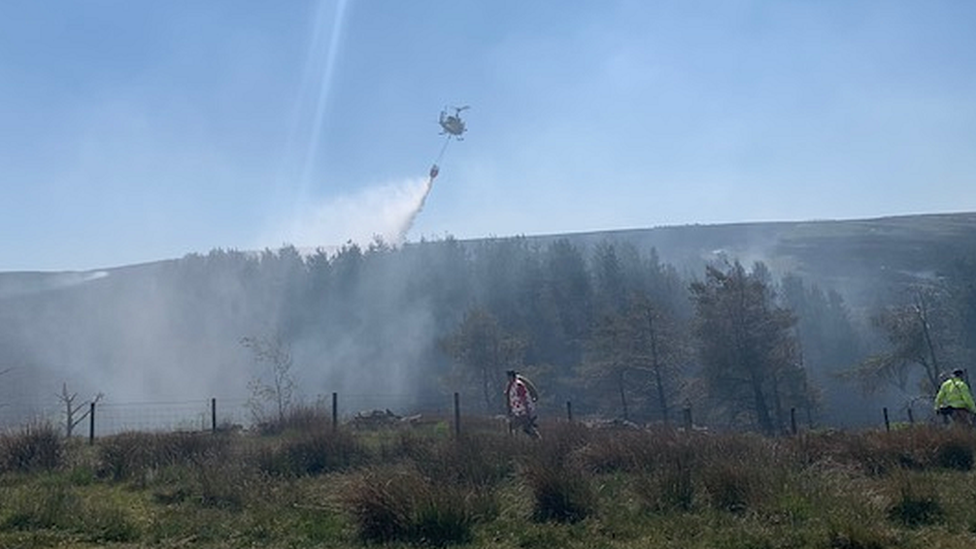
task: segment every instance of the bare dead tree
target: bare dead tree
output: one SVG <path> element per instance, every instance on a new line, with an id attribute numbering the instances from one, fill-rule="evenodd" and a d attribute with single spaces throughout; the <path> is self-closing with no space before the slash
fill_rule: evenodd
<path id="1" fill-rule="evenodd" d="M 75 404 L 77 397 L 77 393 L 69 393 L 66 383 L 63 383 L 61 394 L 57 395 L 59 399 L 64 406 L 65 429 L 66 437 L 71 438 L 74 428 L 90 414 L 91 410 L 91 405 L 98 402 L 103 397 L 103 393 L 99 393 L 91 399 Z"/>
<path id="2" fill-rule="evenodd" d="M 293 361 L 289 346 L 277 337 L 245 337 L 241 339 L 241 344 L 253 352 L 256 361 L 266 364 L 270 369 L 271 378 L 270 382 L 266 382 L 260 377 L 252 378 L 248 385 L 252 395 L 248 402 L 252 415 L 257 422 L 264 420 L 264 402 L 272 402 L 276 408 L 278 421 L 283 421 L 287 412 L 291 409 L 296 385 L 291 374 L 291 369 Z"/>

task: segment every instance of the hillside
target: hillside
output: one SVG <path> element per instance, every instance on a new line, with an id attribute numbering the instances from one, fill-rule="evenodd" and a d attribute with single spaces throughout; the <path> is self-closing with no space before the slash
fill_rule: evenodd
<path id="1" fill-rule="evenodd" d="M 726 257 L 747 264 L 761 260 L 776 273 L 792 272 L 842 293 L 851 303 L 862 304 L 867 297 L 866 292 L 895 287 L 934 276 L 962 255 L 976 252 L 976 213 L 956 213 L 889 217 L 860 220 L 753 223 L 679 226 L 530 237 L 532 241 L 543 243 L 566 237 L 579 245 L 592 245 L 607 239 L 629 242 L 640 248 L 655 248 L 662 260 L 696 272 L 707 263 Z"/>
<path id="2" fill-rule="evenodd" d="M 564 238 L 581 247 L 589 247 L 606 240 L 631 243 L 642 249 L 654 248 L 662 260 L 682 268 L 696 270 L 705 264 L 726 257 L 746 264 L 762 260 L 775 272 L 791 271 L 839 290 L 873 286 L 904 283 L 932 276 L 960 255 L 976 251 L 976 212 L 966 213 L 915 215 L 859 220 L 749 223 L 675 226 L 530 236 L 525 239 L 540 246 Z M 0 299 L 27 294 L 35 294 L 79 286 L 104 277 L 144 277 L 163 272 L 173 260 L 162 260 L 154 263 L 79 272 L 0 272 Z M 855 291 L 847 297 L 856 297 Z"/>
<path id="3" fill-rule="evenodd" d="M 289 339 L 298 377 L 310 400 L 334 390 L 371 395 L 391 395 L 402 400 L 380 402 L 380 408 L 431 397 L 443 388 L 426 380 L 428 373 L 444 374 L 448 366 L 439 342 L 456 327 L 472 301 L 492 291 L 498 307 L 522 303 L 512 265 L 495 264 L 490 255 L 474 261 L 458 257 L 476 255 L 480 246 L 504 239 L 409 244 L 394 255 L 350 254 L 332 265 L 312 267 L 315 257 L 303 263 L 296 252 L 260 254 L 222 251 L 87 272 L 0 272 L 0 371 L 11 368 L 0 385 L 0 422 L 18 420 L 52 408 L 64 382 L 84 394 L 104 393 L 127 402 L 246 397 L 248 382 L 262 371 L 252 355 L 239 343 L 242 337 L 278 334 Z M 530 249 L 541 250 L 564 238 L 588 258 L 599 243 L 629 244 L 645 255 L 653 249 L 663 263 L 673 265 L 685 280 L 701 276 L 706 263 L 734 259 L 747 266 L 762 260 L 776 276 L 793 272 L 812 284 L 838 292 L 860 321 L 908 284 L 936 277 L 962 258 L 976 255 L 976 212 L 857 220 L 699 225 L 523 237 Z M 549 341 L 537 343 L 539 360 L 571 368 L 580 347 L 552 331 Z M 570 384 L 551 390 L 553 403 L 579 397 L 579 388 Z M 828 379 L 831 372 L 821 371 L 814 378 Z"/>

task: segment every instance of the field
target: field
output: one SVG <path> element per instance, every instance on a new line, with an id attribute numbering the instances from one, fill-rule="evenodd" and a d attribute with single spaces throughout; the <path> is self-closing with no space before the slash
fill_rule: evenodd
<path id="1" fill-rule="evenodd" d="M 125 433 L 96 440 L 64 440 L 52 427 L 36 426 L 0 437 L 0 547 L 165 548 L 430 546 L 552 548 L 557 547 L 779 549 L 959 548 L 976 546 L 976 477 L 972 474 L 976 436 L 972 431 L 918 426 L 886 432 L 807 432 L 794 437 L 771 439 L 749 434 L 687 433 L 672 429 L 640 430 L 597 429 L 563 422 L 544 425 L 542 442 L 509 435 L 496 425 L 468 420 L 464 434 L 456 439 L 447 421 L 406 428 L 366 431 L 332 430 L 327 418 L 305 417 L 262 433 Z"/>

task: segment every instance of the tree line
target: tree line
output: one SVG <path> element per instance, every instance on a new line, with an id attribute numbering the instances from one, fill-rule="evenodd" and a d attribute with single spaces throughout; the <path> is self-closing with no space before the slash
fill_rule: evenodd
<path id="1" fill-rule="evenodd" d="M 672 265 L 659 258 L 656 250 L 609 238 L 584 247 L 565 237 L 542 243 L 521 237 L 460 241 L 449 237 L 392 247 L 380 241 L 305 254 L 290 246 L 254 253 L 219 249 L 166 262 L 143 281 L 106 277 L 102 293 L 76 298 L 77 306 L 106 317 L 111 295 L 124 294 L 166 302 L 166 318 L 153 314 L 154 327 L 164 326 L 187 354 L 219 344 L 240 349 L 242 340 L 253 352 L 260 341 L 280 344 L 292 375 L 300 377 L 321 369 L 315 384 L 304 383 L 288 390 L 311 392 L 409 392 L 430 400 L 458 391 L 471 412 L 495 414 L 505 410 L 501 397 L 505 369 L 522 370 L 542 388 L 543 410 L 558 411 L 569 401 L 577 413 L 639 422 L 678 422 L 681 409 L 693 407 L 696 421 L 709 425 L 777 433 L 787 429 L 792 411 L 813 424 L 849 414 L 839 410 L 866 390 L 883 391 L 893 388 L 902 404 L 931 395 L 945 370 L 967 365 L 976 353 L 976 260 L 957 257 L 908 285 L 878 291 L 874 306 L 854 312 L 839 292 L 792 273 L 774 273 L 762 262 L 744 265 L 734 258 L 719 258 L 700 268 Z M 252 387 L 278 386 L 293 381 L 265 377 L 251 364 Z M 121 332 L 130 321 L 133 305 L 127 303 L 108 326 Z M 64 300 L 24 308 L 64 316 Z M 23 325 L 19 316 L 9 315 L 7 326 Z M 370 387 L 350 389 L 354 383 L 369 383 Z"/>
<path id="2" fill-rule="evenodd" d="M 289 346 L 315 340 L 315 352 L 328 354 L 353 344 L 359 349 L 349 367 L 382 370 L 382 362 L 403 348 L 405 332 L 415 336 L 410 349 L 413 390 L 433 392 L 457 391 L 487 414 L 500 412 L 504 370 L 522 369 L 540 385 L 551 409 L 569 401 L 581 412 L 639 422 L 674 422 L 678 409 L 693 406 L 698 420 L 711 424 L 777 433 L 785 429 L 793 410 L 814 422 L 831 403 L 824 396 L 841 383 L 866 389 L 900 388 L 904 399 L 931 394 L 942 372 L 973 357 L 976 310 L 973 261 L 958 261 L 938 277 L 896 291 L 858 320 L 838 292 L 820 287 L 791 272 L 776 277 L 761 261 L 747 266 L 734 259 L 719 259 L 698 272 L 684 272 L 660 259 L 654 249 L 642 250 L 629 243 L 607 240 L 583 249 L 566 237 L 540 246 L 523 237 L 462 242 L 451 238 L 392 247 L 378 241 L 364 248 L 351 243 L 332 253 L 321 250 L 308 257 L 289 247 L 256 255 L 218 250 L 181 259 L 178 268 L 196 300 L 269 319 L 268 329 Z M 242 291 L 228 293 L 228 283 Z M 224 295 L 234 302 L 217 303 Z"/>

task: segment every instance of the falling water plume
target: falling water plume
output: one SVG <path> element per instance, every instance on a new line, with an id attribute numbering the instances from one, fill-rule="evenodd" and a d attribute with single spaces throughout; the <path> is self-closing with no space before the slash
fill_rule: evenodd
<path id="1" fill-rule="evenodd" d="M 405 241 L 406 237 L 413 225 L 416 218 L 423 209 L 426 200 L 432 188 L 433 181 L 437 174 L 438 168 L 435 163 L 431 170 L 430 176 L 427 180 L 419 200 L 415 207 L 409 214 L 397 235 L 396 244 L 400 244 Z"/>
<path id="2" fill-rule="evenodd" d="M 431 189 L 432 179 L 409 178 L 363 189 L 357 192 L 336 197 L 320 202 L 304 204 L 298 211 L 280 220 L 276 227 L 261 238 L 260 246 L 275 246 L 286 242 L 302 249 L 314 250 L 319 247 L 330 247 L 350 242 L 363 246 L 368 245 L 379 238 L 386 243 L 396 245 L 402 243 Z"/>

